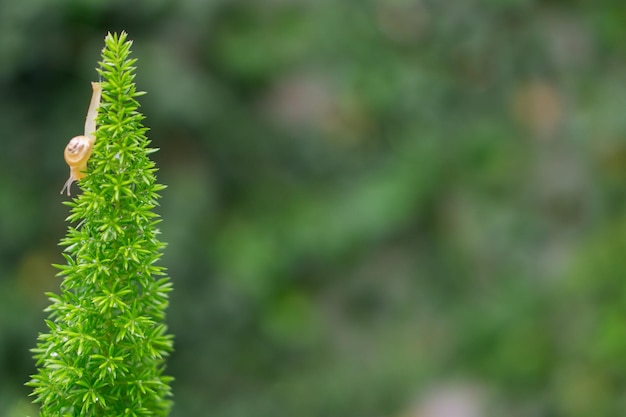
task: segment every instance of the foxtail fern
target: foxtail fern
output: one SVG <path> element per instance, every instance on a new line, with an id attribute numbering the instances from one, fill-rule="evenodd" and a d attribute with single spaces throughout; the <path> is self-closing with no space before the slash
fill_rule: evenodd
<path id="1" fill-rule="evenodd" d="M 39 369 L 27 385 L 33 387 L 34 402 L 40 403 L 40 417 L 81 416 L 167 416 L 170 406 L 170 377 L 163 375 L 166 357 L 172 348 L 172 338 L 167 334 L 164 319 L 171 285 L 163 267 L 156 265 L 164 245 L 158 238 L 159 217 L 154 211 L 162 185 L 156 183 L 154 162 L 148 156 L 157 149 L 150 148 L 137 98 L 143 94 L 137 91 L 134 82 L 136 60 L 130 57 L 131 42 L 123 31 L 120 35 L 107 35 L 98 72 L 101 76 L 102 98 L 97 121 L 96 141 L 85 178 L 80 180 L 81 194 L 66 204 L 71 207 L 70 222 L 66 237 L 62 241 L 66 265 L 56 265 L 63 279 L 59 294 L 49 293 L 51 304 L 46 310 L 48 333 L 40 334 L 37 346 L 33 351 Z"/>

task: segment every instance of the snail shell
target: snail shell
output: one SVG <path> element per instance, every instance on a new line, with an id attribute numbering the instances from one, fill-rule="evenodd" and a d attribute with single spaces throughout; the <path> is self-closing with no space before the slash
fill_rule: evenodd
<path id="1" fill-rule="evenodd" d="M 93 150 L 93 143 L 87 136 L 76 136 L 70 140 L 64 151 L 64 158 L 70 169 L 70 175 L 61 192 L 62 193 L 67 189 L 67 195 L 70 196 L 70 187 L 72 183 L 85 177 L 85 172 L 87 168 L 87 162 Z"/>

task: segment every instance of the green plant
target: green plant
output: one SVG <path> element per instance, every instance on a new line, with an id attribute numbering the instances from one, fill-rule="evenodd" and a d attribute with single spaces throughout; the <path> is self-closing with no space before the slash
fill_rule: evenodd
<path id="1" fill-rule="evenodd" d="M 34 401 L 41 404 L 40 416 L 166 416 L 171 405 L 169 384 L 171 378 L 163 375 L 165 358 L 172 349 L 172 339 L 163 323 L 171 284 L 162 267 L 155 265 L 164 244 L 157 238 L 159 216 L 153 212 L 163 186 L 156 183 L 154 162 L 149 159 L 149 154 L 157 150 L 149 147 L 136 98 L 144 93 L 137 92 L 133 80 L 136 60 L 129 58 L 131 43 L 124 32 L 118 35 L 107 34 L 98 73 L 102 76 L 102 103 L 99 111 L 95 147 L 89 163 L 89 174 L 79 182 L 84 192 L 66 205 L 72 207 L 68 220 L 74 222 L 61 242 L 67 265 L 55 265 L 63 278 L 60 294 L 48 293 L 52 303 L 46 310 L 49 314 L 48 333 L 40 335 L 37 348 L 33 350 L 39 371 L 27 385 L 33 387 Z"/>

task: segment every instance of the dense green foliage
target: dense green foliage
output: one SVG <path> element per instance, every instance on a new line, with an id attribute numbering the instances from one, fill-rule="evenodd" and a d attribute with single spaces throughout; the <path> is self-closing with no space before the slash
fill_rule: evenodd
<path id="1" fill-rule="evenodd" d="M 30 0 L 0 3 L 0 133 L 4 139 L 0 161 L 0 414 L 14 417 L 34 414 L 22 383 L 35 371 L 28 351 L 41 327 L 42 293 L 59 288 L 49 263 L 63 263 L 55 245 L 64 232 L 65 209 L 57 194 L 68 172 L 61 153 L 68 139 L 80 131 L 94 61 L 106 31 L 128 30 L 141 71 L 136 76 L 137 87 L 150 93 L 140 98 L 156 153 L 160 180 L 169 185 L 157 210 L 167 248 L 162 261 L 176 282 L 167 319 L 177 344 L 167 363 L 176 400 L 171 417 L 299 416 L 390 417 L 418 414 L 424 402 L 451 386 L 474 387 L 472 398 L 485 402 L 483 416 L 624 416 L 622 360 L 626 339 L 623 298 L 626 159 L 624 108 L 626 97 L 626 19 L 622 0 L 491 0 L 237 0 L 118 2 Z"/>
<path id="2" fill-rule="evenodd" d="M 99 109 L 97 138 L 90 161 L 89 174 L 79 182 L 84 192 L 68 204 L 72 209 L 68 219 L 74 223 L 61 243 L 65 248 L 66 265 L 57 265 L 63 278 L 60 294 L 48 293 L 52 303 L 49 307 L 48 333 L 41 334 L 35 353 L 39 371 L 28 384 L 34 388 L 35 402 L 41 403 L 41 416 L 167 416 L 170 406 L 168 377 L 163 376 L 164 358 L 171 351 L 172 343 L 163 322 L 171 285 L 162 267 L 155 265 L 163 245 L 157 238 L 159 220 L 153 210 L 157 204 L 158 192 L 164 188 L 155 182 L 155 164 L 147 156 L 155 150 L 150 148 L 136 97 L 143 94 L 137 92 L 134 82 L 135 59 L 130 58 L 131 43 L 124 34 L 107 36 L 99 72 L 102 78 L 102 103 Z"/>

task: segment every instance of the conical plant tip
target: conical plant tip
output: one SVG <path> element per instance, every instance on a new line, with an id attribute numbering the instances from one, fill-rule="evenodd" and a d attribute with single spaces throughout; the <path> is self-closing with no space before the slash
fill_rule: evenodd
<path id="1" fill-rule="evenodd" d="M 98 71 L 102 93 L 101 102 L 98 109 L 95 141 L 85 176 L 78 181 L 82 192 L 68 204 L 71 208 L 68 220 L 72 223 L 61 243 L 66 264 L 56 266 L 62 279 L 59 294 L 49 293 L 47 332 L 39 335 L 37 347 L 32 350 L 38 369 L 27 384 L 32 388 L 33 401 L 40 405 L 40 416 L 167 416 L 171 406 L 171 377 L 164 375 L 165 361 L 172 350 L 172 336 L 168 334 L 164 321 L 171 284 L 164 268 L 157 264 L 165 244 L 158 239 L 159 216 L 154 212 L 162 185 L 156 182 L 156 166 L 149 156 L 156 149 L 150 148 L 137 98 L 143 93 L 137 91 L 134 81 L 137 61 L 130 56 L 132 43 L 124 32 L 106 36 Z"/>

